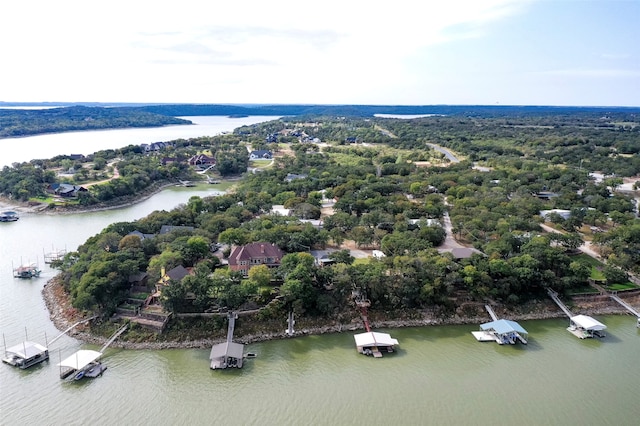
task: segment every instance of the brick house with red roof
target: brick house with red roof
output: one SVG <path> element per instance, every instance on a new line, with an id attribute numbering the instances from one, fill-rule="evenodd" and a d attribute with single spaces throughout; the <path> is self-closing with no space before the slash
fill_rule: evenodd
<path id="1" fill-rule="evenodd" d="M 229 268 L 234 271 L 239 271 L 246 277 L 250 268 L 259 265 L 265 265 L 271 268 L 275 268 L 279 266 L 284 253 L 276 246 L 267 242 L 259 242 L 235 247 L 229 257 Z"/>

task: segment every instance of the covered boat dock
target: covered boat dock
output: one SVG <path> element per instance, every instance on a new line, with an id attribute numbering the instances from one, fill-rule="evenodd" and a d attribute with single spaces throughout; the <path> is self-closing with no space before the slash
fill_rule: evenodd
<path id="1" fill-rule="evenodd" d="M 223 369 L 231 367 L 242 368 L 244 355 L 244 345 L 239 343 L 227 341 L 213 346 L 210 353 L 210 357 L 211 362 L 210 367 L 212 369 Z"/>
<path id="2" fill-rule="evenodd" d="M 527 340 L 528 332 L 515 321 L 500 319 L 485 323 L 480 325 L 480 331 L 473 331 L 472 333 L 478 341 L 495 341 L 499 344 L 514 344 L 519 341 L 524 344 L 527 344 Z"/>
<path id="3" fill-rule="evenodd" d="M 394 352 L 394 345 L 398 345 L 398 340 L 390 336 L 390 334 L 371 331 L 354 335 L 356 346 L 359 353 L 367 355 L 372 355 L 377 358 L 382 357 L 382 352 Z"/>
<path id="4" fill-rule="evenodd" d="M 570 317 L 570 326 L 566 329 L 576 336 L 582 339 L 596 337 L 605 337 L 604 331 L 607 327 L 603 324 L 589 316 L 583 315 L 578 315 Z"/>
<path id="5" fill-rule="evenodd" d="M 49 359 L 49 353 L 47 347 L 31 341 L 25 341 L 22 343 L 11 347 L 5 350 L 5 358 L 3 358 L 3 362 L 13 366 L 19 367 L 21 369 L 26 369 L 34 365 Z"/>
<path id="6" fill-rule="evenodd" d="M 60 375 L 60 379 L 79 380 L 86 376 L 87 377 L 96 377 L 102 374 L 106 368 L 99 362 L 99 358 L 102 356 L 102 352 L 91 350 L 80 350 L 72 355 L 61 361 L 58 365 L 61 370 Z"/>
<path id="7" fill-rule="evenodd" d="M 224 369 L 232 367 L 237 368 L 242 368 L 244 357 L 244 344 L 233 342 L 233 335 L 235 327 L 235 321 L 238 316 L 236 312 L 228 312 L 228 323 L 227 338 L 225 342 L 218 344 L 212 346 L 209 359 L 211 360 L 210 367 L 212 369 Z"/>

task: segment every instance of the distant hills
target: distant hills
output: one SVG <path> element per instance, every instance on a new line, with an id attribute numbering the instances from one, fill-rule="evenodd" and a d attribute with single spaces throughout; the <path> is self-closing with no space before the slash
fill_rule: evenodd
<path id="1" fill-rule="evenodd" d="M 553 116 L 561 120 L 570 117 L 572 121 L 580 121 L 581 117 L 637 121 L 640 116 L 640 107 L 595 107 L 539 106 L 462 105 L 308 105 L 298 104 L 284 105 L 179 104 L 73 103 L 18 103 L 0 102 L 0 138 L 13 137 L 58 132 L 116 128 L 149 127 L 193 123 L 175 117 L 202 116 L 329 116 L 372 117 L 378 114 L 401 115 L 434 115 L 488 118 L 504 117 L 505 118 Z"/>

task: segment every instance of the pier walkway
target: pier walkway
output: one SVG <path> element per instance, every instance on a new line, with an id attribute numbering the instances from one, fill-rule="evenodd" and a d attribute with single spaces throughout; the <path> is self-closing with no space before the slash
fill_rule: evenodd
<path id="1" fill-rule="evenodd" d="M 640 314 L 638 311 L 615 294 L 610 292 L 609 297 L 625 308 L 630 312 L 637 317 L 637 326 L 640 327 Z"/>
<path id="2" fill-rule="evenodd" d="M 492 321 L 497 321 L 498 319 L 495 313 L 491 307 L 491 306 L 487 304 L 486 303 L 485 308 L 492 319 Z"/>
<path id="3" fill-rule="evenodd" d="M 574 316 L 564 303 L 559 299 L 558 294 L 554 291 L 550 289 L 546 289 L 549 295 L 565 314 L 570 318 Z"/>

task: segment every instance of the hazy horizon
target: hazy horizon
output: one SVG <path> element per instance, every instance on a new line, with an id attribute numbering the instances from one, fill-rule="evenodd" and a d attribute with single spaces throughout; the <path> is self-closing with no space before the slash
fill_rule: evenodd
<path id="1" fill-rule="evenodd" d="M 79 0 L 52 1 L 28 0 L 4 4 L 0 37 L 9 41 L 0 45 L 0 55 L 8 61 L 0 81 L 0 95 L 6 102 L 81 102 L 167 104 L 422 105 L 597 106 L 635 107 L 640 101 L 640 0 L 455 0 L 417 4 L 410 0 L 326 1 L 316 6 L 288 0 L 212 3 L 184 0 L 180 5 L 162 0 L 114 1 L 90 4 Z"/>

